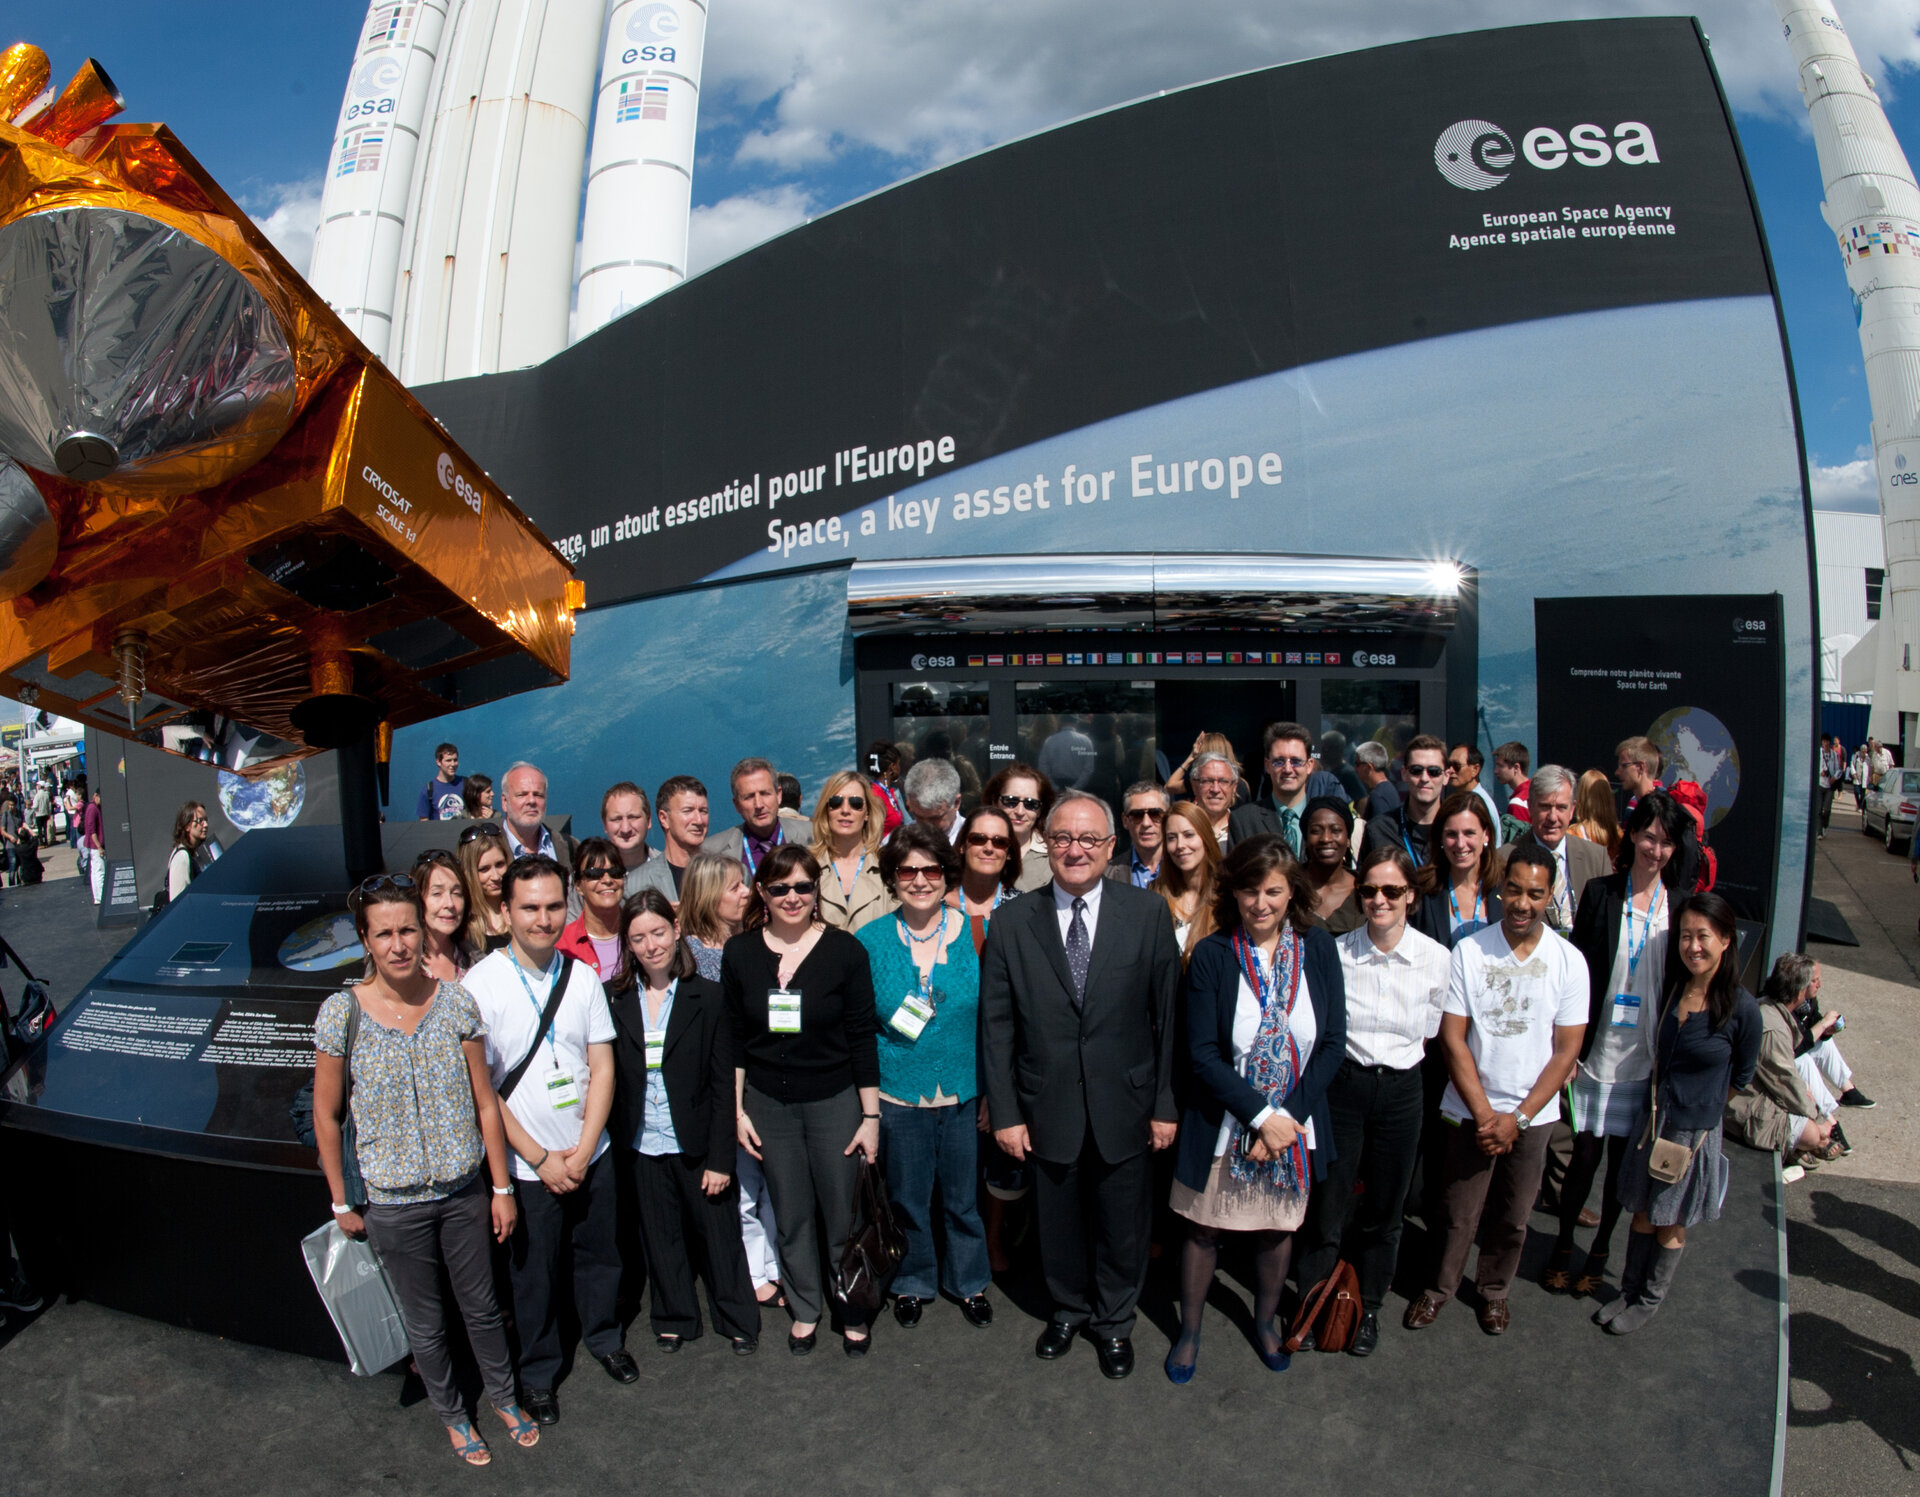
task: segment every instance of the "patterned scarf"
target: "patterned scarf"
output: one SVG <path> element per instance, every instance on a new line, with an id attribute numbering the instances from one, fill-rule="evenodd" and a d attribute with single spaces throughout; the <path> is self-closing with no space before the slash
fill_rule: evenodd
<path id="1" fill-rule="evenodd" d="M 1255 948 L 1241 929 L 1233 932 L 1232 946 L 1244 977 L 1260 1002 L 1263 1015 L 1245 1061 L 1245 1078 L 1277 1110 L 1295 1086 L 1300 1067 L 1300 1055 L 1292 1036 L 1290 1022 L 1298 992 L 1303 959 L 1302 939 L 1290 924 L 1284 926 L 1276 950 L 1271 982 L 1262 983 Z M 1252 1160 L 1246 1151 L 1258 1133 L 1242 1125 L 1235 1135 L 1229 1162 L 1230 1173 L 1237 1182 L 1259 1183 L 1291 1194 L 1307 1190 L 1310 1179 L 1310 1167 L 1303 1130 L 1282 1158 L 1262 1161 Z"/>

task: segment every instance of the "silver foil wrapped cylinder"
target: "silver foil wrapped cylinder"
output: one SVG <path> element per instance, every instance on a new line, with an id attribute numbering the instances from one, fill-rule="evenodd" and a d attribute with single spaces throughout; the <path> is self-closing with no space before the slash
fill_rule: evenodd
<path id="1" fill-rule="evenodd" d="M 0 455 L 0 601 L 10 601 L 23 595 L 47 576 L 58 554 L 58 525 L 43 495 L 26 472 L 13 461 Z"/>

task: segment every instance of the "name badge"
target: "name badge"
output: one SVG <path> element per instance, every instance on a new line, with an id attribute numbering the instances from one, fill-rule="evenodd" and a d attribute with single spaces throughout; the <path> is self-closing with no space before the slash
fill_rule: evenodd
<path id="1" fill-rule="evenodd" d="M 546 1083 L 550 1106 L 557 1110 L 564 1110 L 578 1107 L 581 1101 L 576 1080 L 570 1073 L 550 1077 Z"/>
<path id="2" fill-rule="evenodd" d="M 645 1066 L 648 1071 L 659 1071 L 663 1066 L 665 1030 L 645 1033 Z"/>
<path id="3" fill-rule="evenodd" d="M 934 1008 L 916 993 L 906 996 L 889 1021 L 890 1027 L 909 1041 L 916 1041 L 934 1016 Z"/>
<path id="4" fill-rule="evenodd" d="M 779 1034 L 796 1034 L 801 1032 L 801 994 L 799 990 L 775 989 L 767 993 L 769 1032 Z"/>
<path id="5" fill-rule="evenodd" d="M 1611 1016 L 1611 1026 L 1618 1028 L 1638 1028 L 1641 1013 L 1642 1000 L 1640 996 L 1628 993 L 1618 993 L 1614 995 Z"/>

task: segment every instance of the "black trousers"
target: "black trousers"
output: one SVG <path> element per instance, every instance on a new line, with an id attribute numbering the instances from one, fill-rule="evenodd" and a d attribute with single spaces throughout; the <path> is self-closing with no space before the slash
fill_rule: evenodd
<path id="1" fill-rule="evenodd" d="M 611 1149 L 590 1167 L 581 1185 L 566 1195 L 554 1195 L 538 1182 L 518 1182 L 519 1220 L 508 1246 L 522 1388 L 553 1389 L 563 1362 L 556 1305 L 563 1249 L 570 1249 L 574 1302 L 584 1344 L 595 1356 L 609 1355 L 623 1344 L 616 1308 L 621 1268 L 617 1243 L 617 1193 Z"/>
<path id="2" fill-rule="evenodd" d="M 711 1197 L 700 1186 L 706 1162 L 683 1154 L 651 1155 L 635 1153 L 631 1156 L 639 1232 L 648 1270 L 651 1326 L 656 1335 L 667 1334 L 691 1338 L 701 1333 L 694 1256 L 696 1250 L 707 1272 L 710 1309 L 717 1332 L 730 1338 L 758 1339 L 760 1314 L 747 1266 L 741 1232 L 737 1184 Z"/>
<path id="3" fill-rule="evenodd" d="M 1097 1338 L 1129 1337 L 1148 1266 L 1152 1209 L 1152 1152 L 1146 1149 L 1124 1161 L 1109 1163 L 1100 1156 L 1089 1127 L 1079 1159 L 1062 1165 L 1033 1157 L 1035 1213 L 1044 1274 L 1054 1306 L 1053 1320 L 1074 1327 L 1087 1326 Z"/>
<path id="4" fill-rule="evenodd" d="M 1345 1242 L 1358 1275 L 1365 1309 L 1377 1312 L 1391 1285 L 1401 1240 L 1403 1209 L 1421 1145 L 1424 1093 L 1421 1067 L 1404 1070 L 1359 1065 L 1350 1059 L 1342 1064 L 1326 1093 L 1335 1157 L 1324 1180 L 1313 1188 L 1301 1234 L 1298 1280 L 1303 1295 L 1331 1272 Z M 1355 1184 L 1362 1188 L 1356 1203 Z"/>

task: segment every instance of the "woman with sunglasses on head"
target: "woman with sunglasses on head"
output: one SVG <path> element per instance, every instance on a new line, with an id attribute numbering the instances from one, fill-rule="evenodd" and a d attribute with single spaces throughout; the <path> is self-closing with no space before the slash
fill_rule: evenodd
<path id="1" fill-rule="evenodd" d="M 1197 944 L 1213 930 L 1216 872 L 1223 856 L 1207 814 L 1191 802 L 1184 801 L 1173 804 L 1166 819 L 1160 873 L 1150 887 L 1166 901 L 1174 920 L 1176 941 L 1181 950 L 1183 962 L 1189 959 Z"/>
<path id="2" fill-rule="evenodd" d="M 1747 1087 L 1755 1075 L 1764 1025 L 1755 998 L 1738 984 L 1735 909 L 1716 893 L 1694 893 L 1674 906 L 1675 930 L 1654 1033 L 1655 1063 L 1651 1084 L 1652 1114 L 1632 1143 L 1621 1171 L 1620 1201 L 1633 1215 L 1619 1298 L 1597 1311 L 1593 1319 L 1613 1335 L 1631 1334 L 1649 1322 L 1669 1294 L 1691 1226 L 1718 1219 L 1731 1175 L 1721 1148 L 1724 1109 L 1734 1093 Z M 1666 1144 L 1680 1172 L 1670 1181 L 1652 1173 L 1664 1161 L 1654 1159 L 1655 1144 Z"/>
<path id="3" fill-rule="evenodd" d="M 1450 792 L 1440 805 L 1428 843 L 1427 857 L 1417 880 L 1417 897 L 1411 922 L 1419 932 L 1449 949 L 1460 939 L 1504 918 L 1495 873 L 1499 834 L 1482 797 L 1476 791 Z"/>
<path id="4" fill-rule="evenodd" d="M 829 925 L 852 933 L 889 912 L 894 903 L 880 875 L 878 866 L 885 815 L 884 805 L 864 776 L 852 771 L 842 771 L 828 778 L 814 811 L 812 853 L 824 872 L 819 901 L 821 917 Z"/>
<path id="5" fill-rule="evenodd" d="M 977 1031 L 980 965 L 963 917 L 945 901 L 961 879 L 962 854 L 935 830 L 918 824 L 903 827 L 881 853 L 880 873 L 900 905 L 892 918 L 871 923 L 858 936 L 868 956 L 880 1024 L 877 1042 L 881 1123 L 888 1193 L 907 1235 L 907 1252 L 893 1284 L 895 1320 L 905 1329 L 919 1324 L 924 1306 L 944 1287 L 970 1324 L 982 1328 L 992 1321 L 992 1307 L 984 1293 L 991 1279 L 983 1224 L 976 1204 L 979 1161 Z M 946 1256 L 943 1264 L 936 1257 L 932 1207 L 936 1186 L 943 1203 Z"/>
<path id="6" fill-rule="evenodd" d="M 466 877 L 472 905 L 469 918 L 469 942 L 478 952 L 487 953 L 509 946 L 511 937 L 502 888 L 510 856 L 505 838 L 496 822 L 482 822 L 463 829 L 458 840 L 458 857 Z"/>
<path id="7" fill-rule="evenodd" d="M 1331 1151 L 1326 1089 L 1345 1055 L 1346 1003 L 1338 948 L 1310 911 L 1311 893 L 1303 870 L 1278 834 L 1258 834 L 1234 846 L 1219 869 L 1213 932 L 1195 946 L 1183 983 L 1189 1099 L 1179 1131 L 1171 1209 L 1191 1223 L 1181 1262 L 1181 1331 L 1164 1364 L 1170 1382 L 1187 1384 L 1195 1372 L 1205 1302 L 1213 1286 L 1223 1232 L 1250 1234 L 1255 1270 L 1254 1338 L 1256 1352 L 1271 1371 L 1285 1371 L 1290 1361 L 1276 1318 L 1297 1230 L 1305 1219 L 1310 1188 L 1325 1173 Z"/>
<path id="8" fill-rule="evenodd" d="M 1053 878 L 1041 828 L 1057 794 L 1049 778 L 1026 762 L 1015 762 L 1002 769 L 988 781 L 982 792 L 982 804 L 1002 810 L 1012 824 L 1017 850 L 1016 889 L 1026 891 L 1045 886 Z"/>
<path id="9" fill-rule="evenodd" d="M 788 1350 L 796 1356 L 811 1353 L 825 1305 L 816 1211 L 827 1221 L 827 1261 L 839 1263 L 854 1209 L 857 1150 L 871 1162 L 878 1159 L 880 1114 L 875 1002 L 867 950 L 856 937 L 827 926 L 817 916 L 818 864 L 808 850 L 790 843 L 773 849 L 755 869 L 754 881 L 766 922 L 727 941 L 720 979 L 730 1022 L 722 1039 L 735 1084 L 738 1142 L 762 1164 L 778 1221 L 782 1279 L 793 1318 Z M 870 1327 L 849 1316 L 843 1323 L 847 1356 L 864 1356 L 870 1348 Z"/>
<path id="10" fill-rule="evenodd" d="M 626 872 L 618 847 L 609 839 L 589 836 L 575 845 L 571 869 L 573 885 L 581 901 L 581 913 L 564 927 L 558 942 L 558 949 L 593 969 L 604 984 L 611 982 L 623 967 L 621 920 Z"/>
<path id="11" fill-rule="evenodd" d="M 494 1289 L 491 1246 L 513 1236 L 517 1210 L 500 1110 L 485 1054 L 485 1028 L 475 1002 L 460 984 L 435 978 L 422 969 L 423 924 L 420 899 L 412 878 L 379 876 L 362 883 L 348 900 L 357 933 L 371 960 L 372 976 L 326 999 L 316 1021 L 314 1125 L 321 1166 L 332 1195 L 334 1217 L 344 1233 L 371 1238 L 395 1293 L 418 1372 L 459 1458 L 476 1467 L 490 1463 L 489 1448 L 467 1415 L 449 1351 L 442 1281 L 450 1284 L 487 1396 L 517 1445 L 538 1443 L 538 1427 L 517 1404 L 512 1359 Z M 367 1202 L 350 1200 L 343 1167 L 342 1117 L 349 1104 L 356 1134 L 356 1158 Z"/>
<path id="12" fill-rule="evenodd" d="M 628 1157 L 649 1281 L 650 1317 L 658 1348 L 671 1354 L 702 1334 L 693 1261 L 705 1263 L 713 1324 L 740 1356 L 757 1348 L 761 1320 L 747 1264 L 733 1182 L 736 1143 L 732 1075 L 719 1063 L 719 1035 L 727 1020 L 718 985 L 699 976 L 678 930 L 673 906 L 657 888 L 648 887 L 627 898 L 620 909 L 621 966 L 607 993 L 617 1039 L 614 1139 Z"/>
<path id="13" fill-rule="evenodd" d="M 720 981 L 725 944 L 744 929 L 756 898 L 738 858 L 698 853 L 686 865 L 677 913 L 680 932 L 701 977 L 716 984 Z M 762 1306 L 784 1306 L 777 1249 L 777 1224 L 760 1159 L 738 1144 L 735 1155 L 742 1239 L 756 1298 Z"/>
<path id="14" fill-rule="evenodd" d="M 423 938 L 422 961 L 424 970 L 437 980 L 457 982 L 472 965 L 478 955 L 469 941 L 471 903 L 464 871 L 457 857 L 444 849 L 432 849 L 419 855 L 410 873 L 421 898 L 423 913 Z"/>
<path id="15" fill-rule="evenodd" d="M 1647 1119 L 1655 1008 L 1665 987 L 1670 917 L 1680 871 L 1678 855 L 1684 838 L 1687 814 L 1668 793 L 1657 789 L 1643 796 L 1629 815 L 1622 850 L 1626 868 L 1586 884 L 1569 937 L 1585 959 L 1590 985 L 1590 1011 L 1579 1063 L 1569 1086 L 1569 1121 L 1574 1131 L 1573 1150 L 1560 1196 L 1560 1230 L 1542 1282 L 1549 1292 L 1591 1296 L 1603 1280 L 1612 1237 L 1623 1207 L 1619 1193 L 1622 1165 Z M 1574 1273 L 1575 1230 L 1604 1159 L 1601 1218 L 1580 1270 Z"/>
<path id="16" fill-rule="evenodd" d="M 1301 821 L 1304 872 L 1314 893 L 1312 909 L 1331 934 L 1339 936 L 1357 928 L 1365 919 L 1355 894 L 1356 882 L 1352 852 L 1354 820 L 1350 807 L 1340 797 L 1326 796 L 1310 799 L 1303 811 Z"/>
<path id="17" fill-rule="evenodd" d="M 1377 847 L 1363 856 L 1358 871 L 1358 895 L 1366 923 L 1337 939 L 1346 1003 L 1345 1057 L 1326 1090 L 1333 1158 L 1309 1203 L 1298 1276 L 1304 1297 L 1344 1258 L 1356 1266 L 1363 1312 L 1348 1350 L 1357 1357 L 1372 1354 L 1378 1342 L 1377 1314 L 1392 1280 L 1399 1251 L 1403 1210 L 1419 1154 L 1424 1112 L 1424 1046 L 1438 1035 L 1449 975 L 1448 949 L 1409 926 L 1408 915 L 1418 897 L 1414 866 L 1402 848 Z"/>

